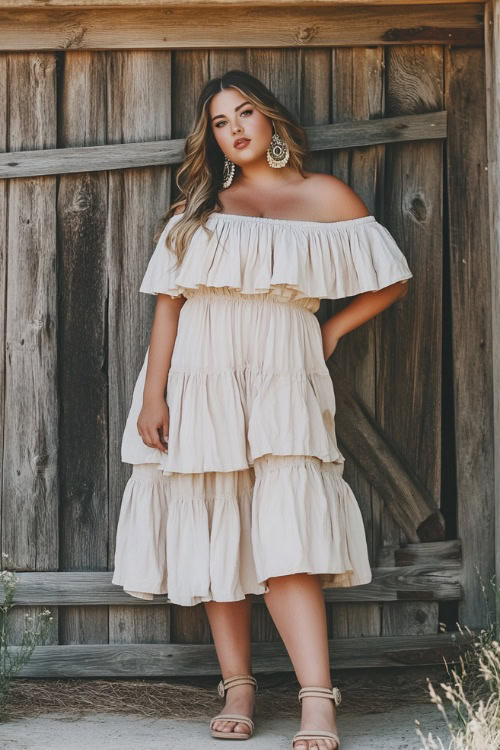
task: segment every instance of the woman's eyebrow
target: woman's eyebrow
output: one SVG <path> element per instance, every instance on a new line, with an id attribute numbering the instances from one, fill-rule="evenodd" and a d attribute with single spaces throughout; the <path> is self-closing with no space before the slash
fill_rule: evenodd
<path id="1" fill-rule="evenodd" d="M 246 101 L 236 107 L 235 108 L 235 112 L 236 112 L 242 107 L 247 104 L 251 104 L 250 103 L 249 101 Z M 211 120 L 212 121 L 217 118 L 219 117 L 223 117 L 225 115 L 220 115 L 220 114 L 212 117 Z"/>

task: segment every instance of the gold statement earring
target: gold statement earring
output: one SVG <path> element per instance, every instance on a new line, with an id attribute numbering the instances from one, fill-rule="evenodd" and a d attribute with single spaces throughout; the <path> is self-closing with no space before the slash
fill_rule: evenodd
<path id="1" fill-rule="evenodd" d="M 235 164 L 232 162 L 225 156 L 223 171 L 223 189 L 229 187 L 233 179 L 235 170 Z"/>
<path id="2" fill-rule="evenodd" d="M 280 168 L 285 166 L 289 159 L 289 150 L 285 142 L 280 137 L 276 131 L 274 121 L 272 121 L 273 129 L 273 133 L 270 145 L 266 152 L 267 160 L 271 168 Z"/>

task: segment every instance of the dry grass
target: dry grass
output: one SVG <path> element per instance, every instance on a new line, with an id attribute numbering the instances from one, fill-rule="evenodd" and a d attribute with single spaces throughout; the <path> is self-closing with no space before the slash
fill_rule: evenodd
<path id="1" fill-rule="evenodd" d="M 93 713 L 136 714 L 150 718 L 204 719 L 218 713 L 224 703 L 216 691 L 218 676 L 199 678 L 172 678 L 168 680 L 146 679 L 66 679 L 40 680 L 17 678 L 11 683 L 7 704 L 8 720 L 36 716 L 50 712 L 63 711 L 78 715 Z M 427 679 L 442 680 L 446 677 L 445 666 L 404 667 L 376 669 L 334 670 L 332 683 L 342 690 L 342 703 L 339 709 L 344 713 L 359 713 L 384 712 L 403 705 L 429 702 Z M 300 686 L 293 673 L 276 675 L 256 674 L 259 686 L 256 709 L 260 717 L 299 717 L 300 709 L 297 696 Z"/>

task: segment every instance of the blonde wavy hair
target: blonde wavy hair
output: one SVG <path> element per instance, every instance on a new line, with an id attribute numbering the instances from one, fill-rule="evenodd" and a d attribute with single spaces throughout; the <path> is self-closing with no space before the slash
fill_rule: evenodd
<path id="1" fill-rule="evenodd" d="M 223 171 L 225 155 L 216 140 L 211 127 L 208 105 L 215 94 L 228 88 L 235 88 L 261 112 L 274 121 L 276 131 L 288 147 L 289 155 L 288 165 L 299 172 L 304 178 L 303 161 L 309 152 L 305 131 L 292 114 L 260 80 L 245 71 L 231 69 L 221 76 L 209 80 L 204 86 L 199 96 L 192 128 L 185 142 L 185 157 L 176 174 L 176 182 L 180 195 L 161 217 L 162 226 L 155 235 L 153 241 L 157 242 L 166 225 L 178 207 L 185 206 L 181 218 L 175 222 L 167 234 L 165 241 L 167 248 L 175 253 L 177 262 L 181 263 L 190 240 L 196 230 L 201 226 L 210 234 L 209 228 L 205 226 L 206 220 L 216 207 L 223 209 L 218 196 L 223 187 Z M 235 178 L 241 169 L 235 164 Z"/>

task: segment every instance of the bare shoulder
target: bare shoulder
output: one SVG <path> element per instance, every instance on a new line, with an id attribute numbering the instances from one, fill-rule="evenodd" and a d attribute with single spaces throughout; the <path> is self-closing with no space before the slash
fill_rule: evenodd
<path id="1" fill-rule="evenodd" d="M 315 210 L 321 214 L 321 221 L 330 222 L 343 221 L 370 215 L 368 208 L 354 190 L 339 178 L 323 173 L 307 173 L 308 178 L 304 187 L 315 206 Z"/>
<path id="2" fill-rule="evenodd" d="M 183 212 L 185 208 L 186 202 L 185 200 L 184 200 L 179 203 L 179 204 L 176 208 L 175 207 L 174 214 L 178 214 Z"/>

